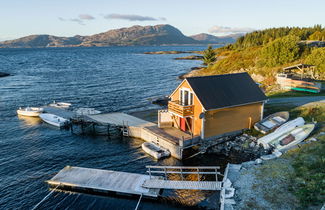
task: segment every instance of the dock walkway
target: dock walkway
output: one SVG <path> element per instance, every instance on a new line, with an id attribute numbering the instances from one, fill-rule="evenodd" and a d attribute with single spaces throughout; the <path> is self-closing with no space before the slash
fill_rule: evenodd
<path id="1" fill-rule="evenodd" d="M 91 115 L 87 115 L 87 117 L 99 123 L 104 124 L 109 124 L 117 126 L 125 126 L 127 123 L 127 126 L 141 127 L 151 125 L 155 125 L 155 124 L 138 118 L 131 115 L 125 114 L 127 113 L 113 112 L 115 113 L 110 113 Z"/>

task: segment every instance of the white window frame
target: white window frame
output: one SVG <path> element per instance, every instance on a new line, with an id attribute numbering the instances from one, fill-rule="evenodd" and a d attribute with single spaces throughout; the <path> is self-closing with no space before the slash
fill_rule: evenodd
<path id="1" fill-rule="evenodd" d="M 185 87 L 181 88 L 180 87 L 179 94 L 179 100 L 181 104 L 186 104 L 184 103 L 185 101 L 185 91 L 189 92 L 188 93 L 188 105 L 193 105 L 194 101 L 194 93 L 188 88 L 183 88 Z"/>

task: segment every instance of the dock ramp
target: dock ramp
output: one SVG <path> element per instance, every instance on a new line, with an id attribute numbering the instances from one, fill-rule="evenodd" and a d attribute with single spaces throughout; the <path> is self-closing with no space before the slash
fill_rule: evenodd
<path id="1" fill-rule="evenodd" d="M 222 182 L 218 180 L 219 171 L 220 167 L 216 166 L 189 166 L 191 167 L 185 166 L 146 166 L 148 170 L 147 169 L 147 173 L 149 173 L 150 179 L 144 182 L 143 187 L 154 189 L 175 189 L 198 190 L 221 190 L 222 186 Z M 215 181 L 202 181 L 201 178 L 202 175 L 208 175 L 214 177 Z M 186 180 L 186 175 L 197 176 L 197 181 L 190 180 Z M 156 174 L 163 175 L 165 179 L 158 179 L 151 174 Z M 169 174 L 173 174 L 174 180 L 169 180 Z M 175 175 L 181 179 L 179 180 L 175 180 Z"/>

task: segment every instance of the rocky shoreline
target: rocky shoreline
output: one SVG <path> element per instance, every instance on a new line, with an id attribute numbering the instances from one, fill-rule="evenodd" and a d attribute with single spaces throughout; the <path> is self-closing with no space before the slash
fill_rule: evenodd
<path id="1" fill-rule="evenodd" d="M 242 134 L 231 138 L 225 137 L 225 138 L 224 142 L 211 147 L 207 149 L 206 153 L 212 153 L 221 154 L 227 156 L 237 156 L 244 161 L 248 161 L 257 159 L 264 155 L 267 155 L 271 153 L 271 150 L 266 150 L 262 147 L 257 144 L 257 138 L 253 136 L 246 134 Z"/>
<path id="2" fill-rule="evenodd" d="M 189 56 L 174 58 L 176 60 L 202 60 L 203 58 L 203 56 L 195 55 L 191 55 Z"/>
<path id="3" fill-rule="evenodd" d="M 200 51 L 155 51 L 153 52 L 145 52 L 142 54 L 185 54 L 192 53 L 196 53 L 200 54 L 202 52 Z"/>

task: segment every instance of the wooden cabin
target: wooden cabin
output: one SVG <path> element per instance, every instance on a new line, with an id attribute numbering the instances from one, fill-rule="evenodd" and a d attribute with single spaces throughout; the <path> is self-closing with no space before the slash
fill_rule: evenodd
<path id="1" fill-rule="evenodd" d="M 171 123 L 170 125 L 185 132 L 192 134 L 193 138 L 198 137 L 202 139 L 208 139 L 232 134 L 252 127 L 257 122 L 263 118 L 264 103 L 267 98 L 259 87 L 247 73 L 237 73 L 235 74 L 229 74 L 209 76 L 199 77 L 192 77 L 184 79 L 178 87 L 173 92 L 170 96 L 171 99 L 168 104 L 168 112 L 170 115 Z"/>

